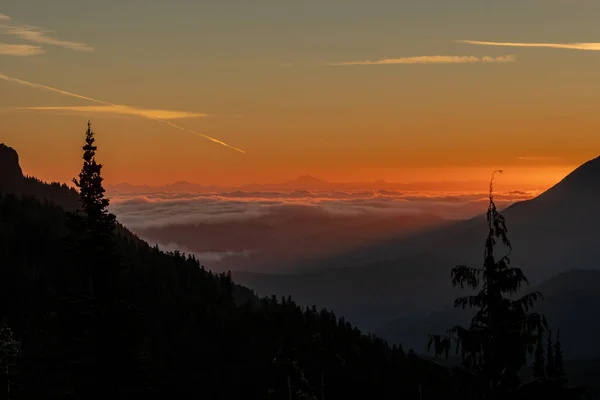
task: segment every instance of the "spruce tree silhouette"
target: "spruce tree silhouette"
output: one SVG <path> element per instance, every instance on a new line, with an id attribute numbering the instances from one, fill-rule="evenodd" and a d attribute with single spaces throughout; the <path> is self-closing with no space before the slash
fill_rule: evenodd
<path id="1" fill-rule="evenodd" d="M 88 121 L 85 142 L 83 149 L 83 165 L 78 179 L 74 178 L 73 182 L 79 190 L 81 209 L 70 214 L 70 219 L 72 231 L 76 244 L 76 249 L 84 270 L 84 276 L 87 280 L 87 294 L 91 297 L 95 297 L 97 290 L 106 290 L 106 271 L 101 271 L 102 268 L 108 268 L 114 256 L 114 246 L 113 233 L 116 227 L 116 217 L 108 212 L 109 200 L 104 197 L 105 191 L 102 185 L 103 179 L 101 175 L 102 165 L 96 162 L 96 154 L 95 135 L 91 128 L 91 122 Z"/>
<path id="2" fill-rule="evenodd" d="M 457 298 L 454 303 L 454 307 L 459 308 L 473 307 L 478 309 L 468 328 L 457 326 L 448 330 L 447 335 L 430 335 L 429 348 L 434 347 L 436 356 L 447 356 L 454 340 L 457 354 L 460 350 L 463 365 L 469 372 L 483 380 L 488 388 L 487 398 L 503 398 L 520 384 L 518 372 L 526 362 L 527 354 L 532 352 L 533 347 L 540 334 L 547 328 L 544 316 L 529 311 L 536 300 L 541 299 L 541 292 L 532 292 L 514 299 L 523 285 L 527 285 L 528 281 L 521 269 L 510 266 L 510 254 L 512 247 L 507 235 L 507 229 L 504 217 L 496 208 L 493 193 L 493 184 L 495 173 L 500 171 L 495 171 L 490 181 L 489 196 L 489 206 L 487 212 L 488 234 L 485 244 L 484 261 L 482 269 L 459 265 L 451 270 L 452 285 L 476 289 L 483 284 L 478 294 Z M 508 250 L 507 254 L 498 258 L 494 255 L 498 240 Z"/>
<path id="3" fill-rule="evenodd" d="M 556 342 L 554 346 L 554 366 L 553 370 L 556 378 L 561 379 L 565 379 L 565 373 L 563 363 L 563 354 L 562 347 L 560 341 L 560 330 L 557 330 Z"/>
<path id="4" fill-rule="evenodd" d="M 538 340 L 536 346 L 535 357 L 533 366 L 534 378 L 542 378 L 546 376 L 545 367 L 544 350 L 543 339 L 543 335 L 539 333 Z"/>
<path id="5" fill-rule="evenodd" d="M 110 240 L 116 227 L 116 216 L 107 211 L 110 202 L 105 196 L 105 190 L 102 185 L 103 179 L 101 175 L 102 164 L 97 163 L 96 158 L 97 147 L 95 144 L 95 135 L 91 128 L 91 122 L 88 121 L 85 143 L 83 147 L 83 158 L 84 162 L 78 179 L 74 178 L 73 182 L 79 190 L 84 219 L 83 219 L 85 231 L 88 235 L 101 240 L 99 244 L 106 245 L 110 245 L 114 242 Z"/>

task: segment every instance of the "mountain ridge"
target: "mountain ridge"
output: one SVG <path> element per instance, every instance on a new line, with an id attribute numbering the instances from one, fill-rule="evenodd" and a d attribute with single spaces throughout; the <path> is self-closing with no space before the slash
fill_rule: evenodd
<path id="1" fill-rule="evenodd" d="M 19 163 L 19 156 L 16 150 L 0 142 L 0 187 L 15 187 L 23 178 L 23 173 Z"/>
<path id="2" fill-rule="evenodd" d="M 487 187 L 487 183 L 483 181 L 443 181 L 429 182 L 425 181 L 419 182 L 391 182 L 381 179 L 373 181 L 339 182 L 332 182 L 310 175 L 302 175 L 296 178 L 277 183 L 255 183 L 236 185 L 206 185 L 184 181 L 179 181 L 168 184 L 154 186 L 142 184 L 138 185 L 125 182 L 106 185 L 107 192 L 129 194 L 147 194 L 161 192 L 179 192 L 204 193 L 243 191 L 263 191 L 267 192 L 278 191 L 293 191 L 310 190 L 325 191 L 346 190 L 350 191 L 357 190 L 383 191 L 387 190 L 402 191 L 470 191 L 475 186 Z M 546 187 L 532 185 L 526 190 L 541 190 Z"/>

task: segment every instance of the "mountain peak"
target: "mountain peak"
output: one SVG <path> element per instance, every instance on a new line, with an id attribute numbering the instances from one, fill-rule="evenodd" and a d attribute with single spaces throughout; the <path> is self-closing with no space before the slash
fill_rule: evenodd
<path id="1" fill-rule="evenodd" d="M 567 199 L 583 198 L 592 199 L 597 199 L 600 195 L 600 156 L 582 164 L 554 186 L 538 197 L 538 199 L 546 201 L 561 201 Z"/>
<path id="2" fill-rule="evenodd" d="M 309 175 L 302 175 L 294 180 L 296 182 L 317 182 L 321 183 L 324 182 L 324 181 L 318 178 L 308 174 Z"/>
<path id="3" fill-rule="evenodd" d="M 0 188 L 9 188 L 11 189 L 19 185 L 23 179 L 23 174 L 19 162 L 19 157 L 16 150 L 2 143 L 0 146 Z"/>

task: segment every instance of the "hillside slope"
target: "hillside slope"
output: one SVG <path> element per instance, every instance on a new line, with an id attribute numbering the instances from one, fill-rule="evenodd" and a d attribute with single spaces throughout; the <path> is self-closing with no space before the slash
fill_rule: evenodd
<path id="1" fill-rule="evenodd" d="M 124 349 L 103 369 L 114 376 L 112 398 L 148 397 L 169 398 L 196 395 L 203 398 L 287 399 L 290 384 L 298 395 L 322 393 L 330 399 L 376 398 L 385 399 L 417 397 L 421 392 L 423 399 L 435 399 L 453 391 L 450 375 L 445 369 L 395 347 L 390 347 L 381 339 L 364 335 L 345 320 L 326 310 L 300 308 L 290 299 L 256 299 L 248 290 L 234 284 L 227 275 L 215 275 L 204 269 L 194 258 L 175 253 L 164 253 L 125 232 L 117 233 L 116 240 L 120 255 L 118 265 L 122 271 L 118 301 L 126 315 L 110 327 L 123 340 L 115 344 Z M 52 188 L 36 180 L 36 186 L 33 192 L 44 194 L 41 198 L 26 194 L 24 187 L 0 187 L 0 259 L 0 322 L 13 330 L 19 345 L 19 356 L 10 367 L 9 382 L 1 381 L 11 389 L 11 399 L 60 398 L 96 398 L 107 382 L 98 382 L 95 354 L 97 344 L 106 338 L 90 336 L 100 328 L 89 321 L 94 314 L 93 300 L 77 290 L 80 271 L 85 265 L 73 256 L 69 241 L 64 240 L 68 232 L 66 211 L 46 195 Z M 243 305 L 235 305 L 234 298 L 242 300 L 236 288 L 248 296 Z"/>

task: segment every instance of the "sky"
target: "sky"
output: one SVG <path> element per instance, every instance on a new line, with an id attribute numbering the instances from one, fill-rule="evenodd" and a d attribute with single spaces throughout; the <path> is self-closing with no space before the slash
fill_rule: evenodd
<path id="1" fill-rule="evenodd" d="M 78 173 L 86 121 L 92 120 L 107 181 L 158 185 L 182 180 L 219 185 L 283 181 L 308 173 L 330 181 L 377 180 L 404 182 L 487 179 L 495 168 L 505 170 L 503 182 L 517 186 L 550 186 L 576 166 L 600 154 L 600 78 L 600 28 L 597 23 L 600 5 L 597 0 L 404 0 L 400 1 L 316 0 L 228 0 L 214 1 L 102 0 L 3 0 L 0 6 L 0 141 L 18 150 L 25 173 L 47 180 L 68 181 Z"/>

